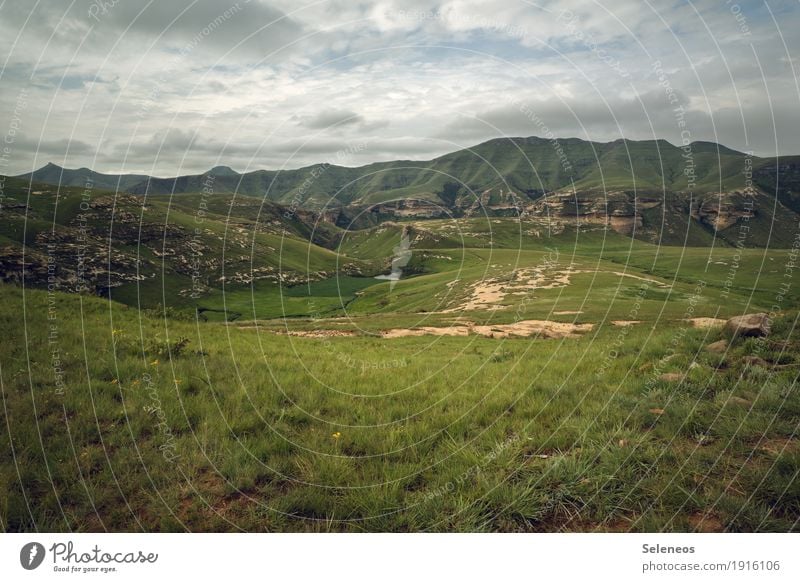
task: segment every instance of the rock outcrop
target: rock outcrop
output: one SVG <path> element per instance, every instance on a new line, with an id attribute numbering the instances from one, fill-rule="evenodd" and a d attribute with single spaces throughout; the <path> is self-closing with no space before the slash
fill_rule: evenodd
<path id="1" fill-rule="evenodd" d="M 692 216 L 700 222 L 712 228 L 717 232 L 729 228 L 737 223 L 742 218 L 752 218 L 756 212 L 752 195 L 737 191 L 732 192 L 723 192 L 708 194 L 703 197 L 697 207 L 693 209 Z"/>
<path id="2" fill-rule="evenodd" d="M 767 336 L 770 332 L 770 319 L 766 313 L 755 313 L 734 317 L 728 320 L 725 325 L 725 331 L 732 336 L 749 337 L 760 337 Z"/>

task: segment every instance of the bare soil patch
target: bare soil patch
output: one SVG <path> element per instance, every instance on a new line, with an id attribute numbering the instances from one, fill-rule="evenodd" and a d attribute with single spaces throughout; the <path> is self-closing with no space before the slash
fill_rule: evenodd
<path id="1" fill-rule="evenodd" d="M 693 530 L 700 533 L 718 533 L 724 531 L 725 527 L 720 518 L 713 514 L 709 513 L 695 512 L 688 517 L 688 522 Z"/>
<path id="2" fill-rule="evenodd" d="M 708 317 L 699 317 L 697 318 L 693 318 L 682 320 L 691 323 L 693 327 L 700 328 L 705 328 L 720 327 L 724 325 L 726 321 L 725 319 L 721 319 Z"/>
<path id="3" fill-rule="evenodd" d="M 382 338 L 412 337 L 428 335 L 443 336 L 457 336 L 480 335 L 486 337 L 498 339 L 513 337 L 569 338 L 580 337 L 580 335 L 589 331 L 595 326 L 590 323 L 579 324 L 540 320 L 526 320 L 509 324 L 481 325 L 471 324 L 447 327 L 421 327 L 406 329 L 393 329 L 382 332 Z"/>
<path id="4" fill-rule="evenodd" d="M 502 280 L 496 278 L 483 280 L 472 284 L 470 296 L 461 305 L 443 310 L 442 313 L 485 309 L 494 310 L 504 308 L 500 304 L 506 295 L 526 295 L 535 290 L 545 290 L 565 287 L 571 284 L 572 275 L 591 273 L 610 273 L 617 276 L 626 277 L 651 283 L 663 288 L 669 288 L 669 285 L 660 281 L 624 272 L 596 270 L 598 269 L 582 270 L 571 266 L 561 270 L 550 270 L 543 268 L 523 268 L 514 270 L 508 279 Z M 581 312 L 563 312 L 560 314 L 576 314 Z M 458 281 L 451 281 L 447 286 L 451 287 Z"/>

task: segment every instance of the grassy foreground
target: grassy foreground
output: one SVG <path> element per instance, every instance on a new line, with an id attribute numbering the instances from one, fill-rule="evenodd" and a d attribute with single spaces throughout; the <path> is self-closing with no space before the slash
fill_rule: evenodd
<path id="1" fill-rule="evenodd" d="M 548 340 L 469 337 L 416 337 L 387 340 L 371 336 L 312 338 L 279 335 L 255 328 L 164 317 L 96 298 L 5 286 L 0 287 L 0 315 L 5 347 L 0 356 L 3 428 L 0 434 L 0 526 L 7 531 L 609 531 L 792 531 L 800 529 L 800 451 L 798 447 L 800 344 L 794 311 L 777 319 L 768 340 L 736 340 L 725 353 L 711 353 L 703 348 L 723 335 L 718 329 L 696 329 L 678 320 L 622 327 L 602 323 L 580 339 Z M 661 379 L 664 373 L 687 374 L 680 382 Z"/>

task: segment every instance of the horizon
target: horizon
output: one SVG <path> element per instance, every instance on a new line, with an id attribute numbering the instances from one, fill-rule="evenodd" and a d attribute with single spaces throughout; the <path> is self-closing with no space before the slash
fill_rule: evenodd
<path id="1" fill-rule="evenodd" d="M 539 139 L 546 142 L 577 140 L 587 143 L 605 145 L 619 141 L 624 141 L 636 143 L 657 142 L 663 141 L 675 148 L 682 148 L 687 146 L 675 144 L 664 138 L 657 138 L 649 140 L 638 140 L 623 138 L 607 141 L 591 141 L 576 137 L 567 137 L 545 138 L 538 136 L 532 135 L 528 136 L 509 136 L 493 138 L 442 154 L 433 158 L 417 159 L 404 159 L 386 160 L 382 162 L 371 162 L 355 165 L 336 164 L 325 161 L 319 161 L 297 167 L 267 168 L 261 167 L 239 171 L 223 161 L 201 172 L 181 174 L 166 174 L 162 175 L 148 174 L 146 169 L 127 169 L 123 171 L 109 171 L 101 172 L 86 166 L 68 168 L 52 161 L 51 160 L 31 171 L 17 174 L 9 174 L 5 177 L 22 178 L 50 166 L 54 166 L 65 171 L 77 171 L 84 170 L 108 176 L 143 175 L 151 178 L 164 179 L 177 178 L 183 176 L 205 175 L 215 169 L 228 169 L 239 175 L 263 171 L 268 172 L 297 171 L 323 165 L 355 169 L 367 166 L 375 163 L 414 162 L 422 163 L 434 161 L 442 157 L 462 151 L 466 151 L 497 140 Z M 720 143 L 703 140 L 696 140 L 686 145 L 691 146 L 702 143 L 711 144 L 744 155 L 749 153 Z M 788 153 L 780 156 L 759 156 L 752 154 L 754 158 L 765 159 L 772 157 L 780 157 L 800 155 Z"/>

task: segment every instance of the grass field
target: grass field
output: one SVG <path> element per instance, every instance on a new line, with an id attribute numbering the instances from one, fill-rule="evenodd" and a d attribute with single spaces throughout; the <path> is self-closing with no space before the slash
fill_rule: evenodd
<path id="1" fill-rule="evenodd" d="M 656 322 L 686 318 L 687 304 L 691 299 L 694 317 L 728 317 L 747 311 L 769 311 L 793 255 L 791 249 L 738 249 L 727 247 L 672 247 L 651 245 L 608 231 L 575 232 L 570 230 L 538 241 L 525 233 L 517 219 L 493 219 L 489 225 L 479 220 L 411 222 L 411 232 L 417 237 L 405 276 L 392 287 L 387 281 L 344 275 L 325 280 L 290 286 L 270 283 L 227 287 L 191 303 L 178 299 L 174 305 L 191 311 L 197 306 L 245 314 L 242 319 L 292 319 L 292 325 L 305 325 L 300 318 L 340 316 L 368 327 L 384 327 L 390 319 L 415 324 L 446 323 L 454 317 L 452 311 L 468 303 L 476 288 L 498 282 L 508 290 L 502 297 L 469 314 L 474 321 L 504 323 L 521 319 L 548 319 L 595 322 L 636 319 L 629 316 L 634 307 L 640 319 Z M 376 262 L 390 255 L 399 238 L 400 224 L 349 233 L 336 250 L 355 260 Z M 784 294 L 784 305 L 800 305 L 800 290 L 791 286 Z M 524 285 L 524 281 L 536 269 L 542 269 L 542 285 Z M 559 275 L 570 272 L 569 280 L 558 282 Z M 130 298 L 135 286 L 129 286 L 126 292 Z"/>
<path id="2" fill-rule="evenodd" d="M 736 340 L 724 354 L 708 353 L 704 346 L 722 337 L 719 328 L 695 328 L 680 316 L 708 249 L 690 253 L 692 269 L 678 278 L 666 274 L 676 257 L 639 256 L 634 262 L 673 283 L 641 303 L 643 324 L 619 327 L 607 321 L 629 309 L 635 281 L 600 273 L 576 277 L 574 284 L 532 301 L 535 316 L 564 307 L 585 309 L 580 318 L 596 325 L 580 338 L 544 339 L 428 336 L 387 339 L 371 335 L 370 329 L 412 324 L 420 318 L 413 293 L 428 295 L 426 278 L 451 278 L 445 271 L 401 281 L 393 292 L 402 296 L 394 314 L 358 316 L 352 320 L 364 331 L 349 337 L 300 337 L 275 333 L 286 321 L 228 325 L 136 309 L 97 298 L 2 286 L 2 324 L 7 336 L 1 360 L 3 419 L 0 514 L 4 530 L 110 531 L 788 531 L 797 529 L 800 510 L 798 427 L 800 404 L 796 383 L 800 362 L 791 297 L 768 340 Z M 745 303 L 748 289 L 743 285 L 734 302 L 722 303 L 712 296 L 692 316 L 749 311 L 768 303 L 766 290 L 755 290 L 760 302 Z M 385 282 L 361 288 L 353 284 L 346 292 L 364 292 L 354 304 L 376 305 Z M 342 318 L 297 322 L 297 329 L 335 328 Z M 473 270 L 484 270 L 488 257 L 476 249 Z M 474 310 L 475 319 L 510 316 Z M 686 374 L 680 382 L 663 380 L 664 373 Z M 315 295 L 333 294 L 330 282 Z M 716 274 L 706 287 L 717 294 Z M 542 258 L 532 250 L 526 265 Z"/>

